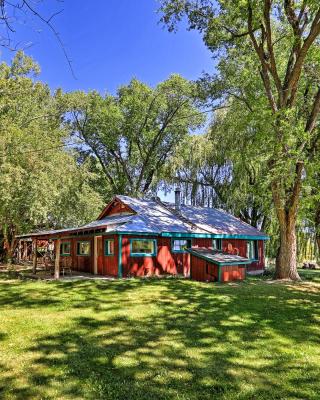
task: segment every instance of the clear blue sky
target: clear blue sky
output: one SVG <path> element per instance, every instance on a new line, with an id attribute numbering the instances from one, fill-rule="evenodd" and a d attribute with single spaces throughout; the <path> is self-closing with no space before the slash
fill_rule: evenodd
<path id="1" fill-rule="evenodd" d="M 62 13 L 55 17 L 53 22 L 65 45 L 73 66 L 77 80 L 73 78 L 58 42 L 48 28 L 36 20 L 26 26 L 21 23 L 18 27 L 15 38 L 24 43 L 31 41 L 33 45 L 25 51 L 38 61 L 42 70 L 41 79 L 49 84 L 52 88 L 61 87 L 67 91 L 78 89 L 86 90 L 95 89 L 114 93 L 118 86 L 127 83 L 133 76 L 153 85 L 165 79 L 172 73 L 179 73 L 189 79 L 196 79 L 204 71 L 213 72 L 213 61 L 209 52 L 205 47 L 198 33 L 187 31 L 182 25 L 177 34 L 169 33 L 159 22 L 160 16 L 157 12 L 158 4 L 157 0 L 106 0 L 86 1 L 66 0 L 62 2 L 54 0 L 44 0 L 41 11 L 44 15 L 49 16 L 55 11 L 63 9 Z M 2 52 L 2 59 L 8 60 L 8 52 Z"/>
<path id="2" fill-rule="evenodd" d="M 153 86 L 165 79 L 172 73 L 178 73 L 188 79 L 197 79 L 203 71 L 213 72 L 214 64 L 209 51 L 205 47 L 199 34 L 187 31 L 185 26 L 181 26 L 176 34 L 170 33 L 159 23 L 160 16 L 157 12 L 158 4 L 157 0 L 104 0 L 86 1 L 66 0 L 62 2 L 55 0 L 43 0 L 41 13 L 48 18 L 54 11 L 64 10 L 53 19 L 53 23 L 65 45 L 68 55 L 72 60 L 72 64 L 77 80 L 73 77 L 58 41 L 49 29 L 37 19 L 29 20 L 16 26 L 16 33 L 12 38 L 24 44 L 31 42 L 32 46 L 24 50 L 40 64 L 42 72 L 40 78 L 53 89 L 61 87 L 64 91 L 97 89 L 101 92 L 115 92 L 120 85 L 128 83 L 133 76 Z M 14 55 L 3 49 L 1 55 L 2 60 L 8 61 Z M 161 197 L 173 201 L 173 192 L 166 196 L 160 192 Z"/>

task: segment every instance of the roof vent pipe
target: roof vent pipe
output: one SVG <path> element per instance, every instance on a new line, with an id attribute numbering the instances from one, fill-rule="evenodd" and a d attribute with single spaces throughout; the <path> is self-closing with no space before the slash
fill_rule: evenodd
<path id="1" fill-rule="evenodd" d="M 176 211 L 180 211 L 181 209 L 181 190 L 179 185 L 177 185 L 175 189 L 175 209 Z"/>

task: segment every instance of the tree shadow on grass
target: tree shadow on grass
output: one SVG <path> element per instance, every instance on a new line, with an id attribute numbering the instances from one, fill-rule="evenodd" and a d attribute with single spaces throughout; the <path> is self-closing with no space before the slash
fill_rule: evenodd
<path id="1" fill-rule="evenodd" d="M 5 365 L 0 362 L 0 399 L 7 399 L 7 398 L 19 400 L 23 400 L 35 398 L 37 394 L 30 385 L 22 385 L 20 386 L 17 382 L 18 377 L 15 376 L 12 372 L 12 370 L 8 369 Z"/>
<path id="2" fill-rule="evenodd" d="M 288 346 L 299 346 L 307 341 L 311 344 L 319 344 L 319 337 L 314 329 L 319 312 L 313 296 L 283 285 L 281 296 L 278 287 L 266 290 L 261 284 L 249 290 L 247 285 L 214 288 L 208 285 L 192 285 L 185 281 L 151 281 L 143 284 L 156 290 L 159 285 L 167 296 L 156 299 L 158 312 L 138 319 L 129 315 L 108 315 L 104 310 L 92 317 L 74 318 L 72 327 L 64 331 L 58 336 L 44 335 L 30 350 L 40 355 L 35 364 L 50 370 L 64 369 L 71 383 L 62 388 L 63 397 L 73 396 L 109 399 L 170 399 L 183 398 L 192 399 L 235 398 L 242 390 L 244 398 L 270 398 L 270 390 L 274 393 L 273 398 L 311 398 L 319 389 L 319 365 L 308 364 L 303 367 L 297 364 L 295 353 L 288 350 Z M 50 381 L 36 374 L 31 374 L 31 383 L 49 385 Z M 279 381 L 279 374 L 287 377 L 287 382 Z M 252 385 L 246 385 L 245 379 L 252 380 Z M 124 286 L 131 291 L 133 283 Z M 307 320 L 309 329 L 306 333 L 305 325 Z M 263 344 L 267 349 L 260 349 Z"/>
<path id="3" fill-rule="evenodd" d="M 32 393 L 25 393 L 24 399 L 44 398 L 145 399 L 291 399 L 317 399 L 320 389 L 319 380 L 320 376 L 319 361 L 305 359 L 313 355 L 305 354 L 308 346 L 315 350 L 319 345 L 319 305 L 320 293 L 301 290 L 302 285 L 270 285 L 258 282 L 227 285 L 202 284 L 181 280 L 134 280 L 125 281 L 85 283 L 63 282 L 48 285 L 46 291 L 50 298 L 62 293 L 70 308 L 90 308 L 92 315 L 72 317 L 72 323 L 57 335 L 45 333 L 37 338 L 29 350 L 35 357 L 27 377 Z M 40 298 L 39 307 L 43 305 Z"/>
<path id="4" fill-rule="evenodd" d="M 123 281 L 101 281 L 85 280 L 63 281 L 33 281 L 5 280 L 1 279 L 0 284 L 0 308 L 33 308 L 38 309 L 52 307 L 56 309 L 77 307 L 78 308 L 86 308 L 91 307 L 98 311 L 99 309 L 99 302 L 97 302 L 97 297 L 104 295 L 112 298 L 130 290 L 135 290 L 139 285 L 139 280 Z"/>

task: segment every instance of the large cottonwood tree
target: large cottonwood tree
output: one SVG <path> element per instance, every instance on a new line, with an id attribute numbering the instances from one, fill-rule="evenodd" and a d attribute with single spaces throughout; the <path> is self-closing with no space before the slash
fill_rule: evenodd
<path id="1" fill-rule="evenodd" d="M 187 17 L 190 29 L 198 29 L 203 35 L 204 40 L 208 47 L 220 57 L 219 69 L 230 62 L 239 64 L 233 73 L 242 75 L 247 70 L 247 80 L 259 78 L 264 90 L 264 99 L 260 99 L 253 112 L 257 120 L 265 119 L 265 126 L 259 134 L 265 140 L 264 151 L 266 152 L 273 200 L 280 228 L 280 242 L 276 266 L 276 274 L 278 278 L 299 279 L 296 261 L 296 222 L 306 164 L 312 162 L 319 143 L 320 83 L 319 79 L 320 65 L 320 48 L 319 44 L 320 26 L 320 6 L 318 0 L 274 0 L 215 1 L 205 0 L 196 1 L 188 0 L 162 0 L 163 21 L 173 30 L 182 18 Z M 233 95 L 242 97 L 238 86 Z"/>
<path id="2" fill-rule="evenodd" d="M 198 128 L 202 124 L 204 117 L 197 108 L 196 85 L 178 75 L 174 75 L 154 88 L 134 79 L 127 85 L 120 88 L 115 96 L 109 95 L 103 96 L 96 92 L 87 93 L 77 92 L 65 95 L 66 121 L 74 136 L 79 137 L 83 143 L 82 151 L 97 160 L 102 170 L 108 185 L 112 188 L 113 194 L 128 194 L 136 196 L 150 192 L 156 188 L 160 173 L 167 160 L 173 153 L 183 138 L 188 134 L 190 130 Z"/>

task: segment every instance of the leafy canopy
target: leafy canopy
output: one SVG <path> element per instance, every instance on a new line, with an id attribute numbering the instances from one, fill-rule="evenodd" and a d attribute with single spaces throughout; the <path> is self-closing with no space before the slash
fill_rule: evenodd
<path id="1" fill-rule="evenodd" d="M 102 96 L 96 92 L 85 93 L 77 92 L 66 95 L 66 102 L 69 106 L 66 120 L 74 135 L 82 139 L 87 149 L 87 155 L 93 156 L 99 164 L 108 183 L 112 189 L 113 193 L 140 195 L 155 189 L 157 185 L 161 171 L 167 160 L 174 152 L 177 146 L 190 130 L 198 128 L 204 122 L 204 117 L 197 108 L 196 91 L 196 85 L 184 79 L 178 75 L 174 75 L 165 81 L 152 88 L 134 78 L 128 85 L 120 87 L 115 97 L 110 95 Z"/>
<path id="2" fill-rule="evenodd" d="M 0 176 L 1 180 L 0 191 L 0 232 L 7 243 L 14 239 L 14 235 L 38 228 L 64 226 L 70 224 L 77 224 L 85 222 L 98 214 L 101 205 L 101 199 L 89 185 L 90 178 L 86 165 L 78 165 L 72 153 L 64 151 L 63 146 L 68 133 L 61 126 L 62 116 L 58 100 L 59 92 L 52 96 L 48 87 L 44 84 L 36 81 L 30 77 L 39 71 L 39 67 L 30 58 L 18 53 L 10 66 L 4 63 L 0 65 L 0 90 L 2 95 L 0 99 Z"/>

